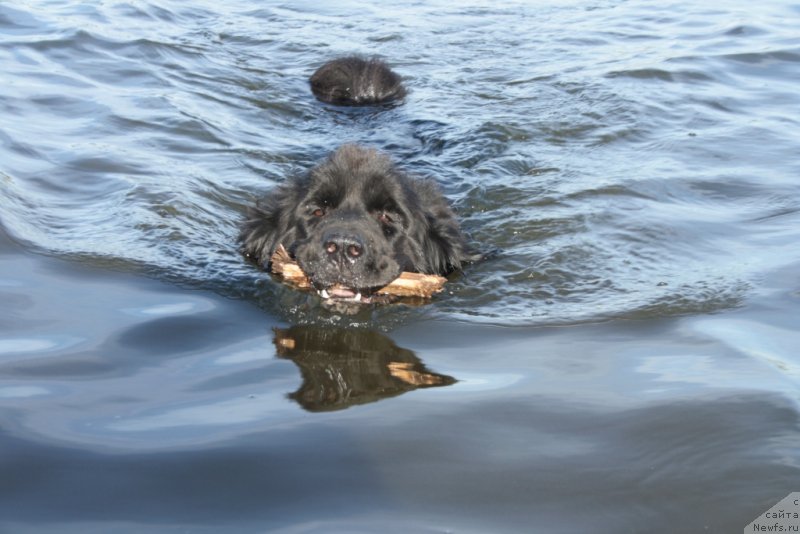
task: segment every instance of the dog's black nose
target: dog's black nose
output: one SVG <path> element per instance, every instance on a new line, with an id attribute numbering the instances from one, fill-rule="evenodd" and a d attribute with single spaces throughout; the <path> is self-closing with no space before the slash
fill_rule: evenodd
<path id="1" fill-rule="evenodd" d="M 349 235 L 338 233 L 328 233 L 323 238 L 323 248 L 328 257 L 333 260 L 339 260 L 346 259 L 350 261 L 354 261 L 361 257 L 364 252 L 364 245 L 362 239 L 356 235 Z"/>

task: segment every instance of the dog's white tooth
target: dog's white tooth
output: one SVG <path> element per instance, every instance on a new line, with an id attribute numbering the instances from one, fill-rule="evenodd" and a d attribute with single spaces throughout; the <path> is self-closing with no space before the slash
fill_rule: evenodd
<path id="1" fill-rule="evenodd" d="M 359 292 L 358 291 L 354 297 L 353 296 L 353 301 L 359 302 L 360 300 L 361 302 L 361 293 Z"/>
<path id="2" fill-rule="evenodd" d="M 322 289 L 320 292 L 320 296 L 324 299 L 329 299 L 330 297 L 330 296 L 326 289 Z"/>

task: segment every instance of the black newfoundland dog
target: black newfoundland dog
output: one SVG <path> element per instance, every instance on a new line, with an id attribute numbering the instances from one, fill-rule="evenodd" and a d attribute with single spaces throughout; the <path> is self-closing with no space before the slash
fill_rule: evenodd
<path id="1" fill-rule="evenodd" d="M 247 257 L 268 270 L 271 256 L 279 244 L 283 244 L 310 279 L 314 287 L 324 299 L 344 299 L 369 303 L 373 292 L 391 282 L 403 271 L 443 275 L 461 268 L 464 262 L 475 261 L 480 257 L 470 250 L 451 209 L 433 180 L 412 178 L 395 167 L 389 157 L 374 150 L 354 145 L 344 145 L 306 175 L 286 180 L 249 211 L 240 235 L 242 250 Z"/>
<path id="2" fill-rule="evenodd" d="M 406 92 L 399 75 L 392 71 L 386 63 L 377 58 L 363 58 L 356 56 L 338 58 L 328 62 L 321 66 L 310 78 L 311 90 L 318 100 L 335 105 L 356 106 L 383 104 L 396 101 L 404 97 Z"/>

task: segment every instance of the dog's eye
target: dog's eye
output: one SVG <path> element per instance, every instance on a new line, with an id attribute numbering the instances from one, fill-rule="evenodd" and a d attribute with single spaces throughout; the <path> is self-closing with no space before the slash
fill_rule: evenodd
<path id="1" fill-rule="evenodd" d="M 321 208 L 317 208 L 312 211 L 312 215 L 315 217 L 321 217 L 325 215 L 325 209 Z"/>
<path id="2" fill-rule="evenodd" d="M 389 214 L 385 212 L 379 212 L 377 215 L 378 221 L 382 223 L 383 224 L 392 224 L 394 221 L 393 217 Z"/>

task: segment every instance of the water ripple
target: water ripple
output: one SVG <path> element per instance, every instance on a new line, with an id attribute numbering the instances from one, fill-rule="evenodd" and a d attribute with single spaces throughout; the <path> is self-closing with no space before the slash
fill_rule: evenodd
<path id="1" fill-rule="evenodd" d="M 463 217 L 465 227 L 479 247 L 499 254 L 455 277 L 431 307 L 370 310 L 347 321 L 393 324 L 411 316 L 443 315 L 465 320 L 509 324 L 567 323 L 608 318 L 700 313 L 741 305 L 761 271 L 796 260 L 797 253 L 763 254 L 765 241 L 786 252 L 798 238 L 796 181 L 800 122 L 785 111 L 800 106 L 795 80 L 800 79 L 800 56 L 789 6 L 779 2 L 749 21 L 744 4 L 714 10 L 675 1 L 669 11 L 686 13 L 686 17 L 656 16 L 632 5 L 622 12 L 610 4 L 588 10 L 575 3 L 501 6 L 388 3 L 377 11 L 348 3 L 338 6 L 229 4 L 224 10 L 211 3 L 64 4 L 51 8 L 35 1 L 20 7 L 0 6 L 0 62 L 7 77 L 0 90 L 0 221 L 7 230 L 39 251 L 197 286 L 255 302 L 269 312 L 295 322 L 337 321 L 312 298 L 282 288 L 241 260 L 234 239 L 245 205 L 287 177 L 304 171 L 342 142 L 362 142 L 386 150 L 416 174 L 436 177 Z M 320 105 L 309 94 L 306 78 L 326 57 L 353 52 L 384 55 L 406 78 L 411 91 L 404 105 L 387 110 L 343 110 Z"/>

